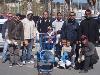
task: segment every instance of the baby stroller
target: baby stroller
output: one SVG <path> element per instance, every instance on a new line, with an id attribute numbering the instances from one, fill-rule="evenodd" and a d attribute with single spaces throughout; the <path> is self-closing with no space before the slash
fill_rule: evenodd
<path id="1" fill-rule="evenodd" d="M 51 75 L 49 74 L 53 71 L 53 67 L 54 57 L 51 51 L 47 50 L 43 50 L 39 52 L 41 53 L 38 54 L 39 59 L 38 57 L 37 67 L 38 71 L 38 75 L 42 75 L 41 74 L 43 75 L 46 74 L 47 75 Z"/>
<path id="2" fill-rule="evenodd" d="M 50 39 L 52 38 L 47 37 L 49 36 L 43 33 L 41 34 L 40 35 L 40 49 L 37 53 L 37 65 L 38 75 L 51 75 L 51 73 L 53 70 L 53 65 L 55 61 L 53 50 L 54 46 L 54 41 L 52 39 L 54 38 Z M 47 39 L 49 38 L 49 40 Z"/>

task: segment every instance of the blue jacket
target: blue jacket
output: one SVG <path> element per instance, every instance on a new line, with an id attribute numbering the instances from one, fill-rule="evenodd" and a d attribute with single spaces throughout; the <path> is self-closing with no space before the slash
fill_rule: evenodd
<path id="1" fill-rule="evenodd" d="M 66 21 L 62 27 L 61 33 L 62 32 L 61 36 L 62 38 L 66 38 L 67 40 L 74 41 L 78 40 L 78 33 L 79 25 L 77 21 L 75 20 L 74 20 L 70 22 Z"/>

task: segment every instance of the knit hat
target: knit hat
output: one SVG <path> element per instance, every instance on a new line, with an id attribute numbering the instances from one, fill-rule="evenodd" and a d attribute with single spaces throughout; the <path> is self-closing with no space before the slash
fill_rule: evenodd
<path id="1" fill-rule="evenodd" d="M 31 11 L 27 11 L 27 16 L 29 14 L 33 14 L 33 12 Z"/>

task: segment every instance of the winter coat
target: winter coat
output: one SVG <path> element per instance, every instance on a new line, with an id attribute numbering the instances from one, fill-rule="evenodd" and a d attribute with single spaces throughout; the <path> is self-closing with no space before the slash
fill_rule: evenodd
<path id="1" fill-rule="evenodd" d="M 15 28 L 15 24 L 13 19 L 11 20 L 7 20 L 4 24 L 2 28 L 2 36 L 5 40 L 6 39 L 12 40 L 14 36 L 12 32 Z"/>
<path id="2" fill-rule="evenodd" d="M 78 38 L 78 30 L 79 26 L 78 22 L 76 22 L 75 20 L 71 22 L 66 21 L 63 25 L 61 30 L 62 32 L 61 37 L 64 38 L 65 38 L 71 41 L 76 41 Z"/>
<path id="3" fill-rule="evenodd" d="M 36 26 L 35 28 L 35 23 L 32 19 L 32 21 L 30 21 L 26 18 L 22 20 L 23 25 L 24 29 L 24 39 L 33 39 L 35 36 L 35 32 Z"/>
<path id="4" fill-rule="evenodd" d="M 7 20 L 4 24 L 2 28 L 2 38 L 5 39 L 12 39 L 12 33 L 11 33 L 14 27 L 15 27 L 14 24 L 13 20 Z"/>
<path id="5" fill-rule="evenodd" d="M 49 20 L 40 19 L 42 20 L 38 21 L 37 26 L 37 30 L 38 28 L 39 33 L 47 33 L 47 30 L 50 25 L 52 28 L 52 24 L 50 20 L 48 19 Z"/>
<path id="6" fill-rule="evenodd" d="M 14 41 L 15 40 L 22 40 L 23 42 L 24 38 L 24 30 L 23 25 L 21 21 L 18 22 L 14 21 L 15 27 L 13 31 L 12 32 Z"/>
<path id="7" fill-rule="evenodd" d="M 88 19 L 84 19 L 80 24 L 79 31 L 80 38 L 82 35 L 86 35 L 88 37 L 89 41 L 95 43 L 97 40 L 98 42 L 99 36 L 98 25 L 97 20 L 96 20 L 92 18 Z"/>

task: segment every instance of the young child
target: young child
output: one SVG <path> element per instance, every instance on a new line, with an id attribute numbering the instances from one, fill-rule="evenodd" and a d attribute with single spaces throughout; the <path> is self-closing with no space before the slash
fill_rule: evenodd
<path id="1" fill-rule="evenodd" d="M 64 53 L 68 53 L 69 54 L 70 53 L 72 48 L 71 49 L 70 42 L 70 41 L 63 39 L 62 40 L 62 46 L 61 57 Z"/>
<path id="2" fill-rule="evenodd" d="M 55 37 L 53 29 L 49 26 L 48 28 L 48 32 L 46 33 L 45 40 L 45 49 L 50 50 L 53 48 L 53 45 L 55 41 Z"/>
<path id="3" fill-rule="evenodd" d="M 61 58 L 61 62 L 62 60 L 64 64 L 65 62 L 66 66 L 70 66 L 71 65 L 70 58 L 71 49 L 72 49 L 70 45 L 70 41 L 66 40 L 67 39 L 62 39 L 62 45 Z"/>

